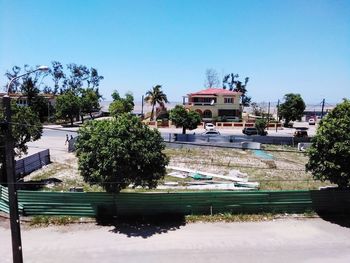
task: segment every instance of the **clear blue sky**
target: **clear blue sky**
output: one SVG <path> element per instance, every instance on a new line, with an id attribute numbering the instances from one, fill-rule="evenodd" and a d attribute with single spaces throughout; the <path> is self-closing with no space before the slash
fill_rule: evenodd
<path id="1" fill-rule="evenodd" d="M 216 69 L 220 76 L 225 73 L 238 73 L 243 78 L 249 75 L 248 92 L 253 101 L 276 101 L 288 92 L 300 93 L 307 103 L 319 103 L 324 98 L 329 102 L 339 102 L 343 97 L 350 98 L 350 1 L 324 1 L 320 0 L 284 1 L 251 1 L 225 1 L 183 0 L 164 1 L 160 0 L 150 1 L 62 0 L 58 1 L 38 0 L 0 0 L 0 85 L 4 86 L 6 80 L 3 74 L 13 66 L 48 64 L 55 59 L 64 64 L 75 63 L 97 68 L 105 78 L 101 83 L 101 91 L 106 99 L 110 99 L 110 95 L 115 88 L 122 94 L 128 91 L 133 92 L 136 101 L 140 101 L 142 95 L 154 85 L 161 84 L 170 101 L 181 101 L 183 95 L 203 89 L 206 68 Z"/>

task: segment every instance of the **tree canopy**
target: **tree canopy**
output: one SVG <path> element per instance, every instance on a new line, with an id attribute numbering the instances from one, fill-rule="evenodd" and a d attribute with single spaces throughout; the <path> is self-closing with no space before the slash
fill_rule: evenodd
<path id="1" fill-rule="evenodd" d="M 18 157 L 19 155 L 27 153 L 27 142 L 34 141 L 40 139 L 42 132 L 42 125 L 37 115 L 33 112 L 31 108 L 27 107 L 21 107 L 16 105 L 15 101 L 12 101 L 11 107 L 12 111 L 12 135 L 14 139 L 15 153 Z M 4 158 L 5 158 L 4 147 L 4 130 L 0 129 L 0 166 L 1 176 L 3 176 Z M 0 120 L 5 120 L 4 112 L 0 110 Z"/>
<path id="2" fill-rule="evenodd" d="M 312 145 L 308 150 L 309 160 L 306 165 L 306 169 L 312 172 L 314 178 L 323 181 L 328 180 L 332 183 L 336 184 L 341 188 L 350 187 L 350 100 L 343 100 L 345 101 L 339 104 L 321 120 L 317 129 L 316 134 L 312 139 Z"/>
<path id="3" fill-rule="evenodd" d="M 266 119 L 257 119 L 255 123 L 255 126 L 259 135 L 266 135 L 265 128 L 266 130 L 267 124 L 268 124 Z"/>
<path id="4" fill-rule="evenodd" d="M 159 131 L 152 129 L 145 125 L 136 117 L 129 114 L 122 114 L 115 118 L 108 120 L 94 121 L 88 122 L 79 130 L 79 134 L 76 145 L 79 169 L 85 181 L 93 184 L 100 185 L 109 192 L 118 192 L 132 183 L 134 187 L 139 186 L 153 188 L 157 186 L 157 181 L 164 177 L 169 160 L 163 152 L 165 145 Z"/>
<path id="5" fill-rule="evenodd" d="M 125 98 L 123 98 L 119 95 L 118 91 L 114 91 L 112 94 L 113 101 L 109 106 L 109 111 L 111 115 L 115 117 L 123 113 L 130 113 L 134 108 L 134 99 L 133 95 L 129 92 L 125 94 Z"/>
<path id="6" fill-rule="evenodd" d="M 284 119 L 284 123 L 285 127 L 290 121 L 301 120 L 302 117 L 306 106 L 300 94 L 289 93 L 284 96 L 284 103 L 280 104 L 278 108 L 278 112 L 279 118 L 283 118 Z"/>
<path id="7" fill-rule="evenodd" d="M 243 107 L 245 107 L 249 106 L 252 98 L 246 95 L 247 91 L 246 87 L 249 80 L 249 77 L 246 77 L 244 81 L 244 83 L 238 80 L 239 76 L 240 75 L 232 73 L 224 76 L 223 81 L 223 87 L 224 89 L 229 88 L 229 90 L 239 92 L 241 93 L 241 103 Z"/>
<path id="8" fill-rule="evenodd" d="M 98 91 L 98 89 L 95 90 L 94 88 L 87 88 L 85 89 L 81 89 L 80 92 L 81 96 L 80 97 L 80 104 L 81 112 L 90 115 L 91 119 L 93 118 L 92 114 L 95 110 L 96 111 L 100 109 L 99 99 L 100 101 L 101 96 Z"/>
<path id="9" fill-rule="evenodd" d="M 154 108 L 157 103 L 159 104 L 164 103 L 168 103 L 167 95 L 162 91 L 162 86 L 160 85 L 156 85 L 150 90 L 146 92 L 146 97 L 144 98 L 145 102 L 146 102 L 152 105 L 151 118 L 152 121 L 154 118 Z"/>
<path id="10" fill-rule="evenodd" d="M 56 103 L 56 115 L 58 118 L 69 119 L 71 123 L 71 127 L 72 125 L 73 127 L 74 117 L 79 114 L 80 106 L 80 101 L 78 96 L 72 91 L 67 91 L 67 92 L 61 95 L 57 96 Z"/>
<path id="11" fill-rule="evenodd" d="M 190 111 L 186 110 L 182 105 L 176 105 L 174 109 L 170 110 L 169 117 L 169 118 L 176 126 L 177 127 L 182 127 L 182 133 L 184 134 L 186 133 L 186 129 L 192 130 L 197 128 L 197 127 L 201 122 L 201 118 L 199 114 L 199 113 L 190 110 Z"/>

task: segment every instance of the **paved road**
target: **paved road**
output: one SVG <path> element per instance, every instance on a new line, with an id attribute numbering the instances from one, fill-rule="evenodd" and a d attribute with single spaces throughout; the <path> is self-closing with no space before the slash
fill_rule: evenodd
<path id="1" fill-rule="evenodd" d="M 26 230 L 22 231 L 24 256 L 25 262 L 54 262 L 66 263 L 75 262 L 93 263 L 110 262 L 146 263 L 151 262 L 244 262 L 350 262 L 350 229 L 318 219 L 285 219 L 275 221 L 255 223 L 201 223 L 182 225 L 174 225 L 167 227 L 142 227 L 130 226 L 118 227 L 110 226 L 106 227 L 91 225 L 76 225 L 72 227 L 54 227 Z M 10 231 L 0 226 L 0 254 L 2 263 L 11 262 Z"/>

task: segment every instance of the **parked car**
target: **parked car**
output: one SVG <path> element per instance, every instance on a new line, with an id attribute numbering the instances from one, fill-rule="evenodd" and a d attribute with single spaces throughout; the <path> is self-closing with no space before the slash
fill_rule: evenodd
<path id="1" fill-rule="evenodd" d="M 316 123 L 316 122 L 314 118 L 310 118 L 308 121 L 309 125 L 315 125 Z"/>
<path id="2" fill-rule="evenodd" d="M 258 130 L 256 130 L 258 129 L 254 127 L 250 127 L 248 128 L 244 128 L 242 131 L 243 134 L 250 135 L 267 135 L 267 131 L 263 131 L 263 132 L 259 134 Z"/>
<path id="3" fill-rule="evenodd" d="M 220 134 L 220 132 L 215 130 L 210 130 L 212 131 L 206 131 L 201 134 L 204 136 L 209 136 L 210 137 L 215 136 L 219 136 Z"/>
<path id="4" fill-rule="evenodd" d="M 205 130 L 207 131 L 211 131 L 215 130 L 216 127 L 215 126 L 213 123 L 206 123 L 205 126 Z"/>
<path id="5" fill-rule="evenodd" d="M 306 130 L 299 130 L 297 129 L 294 133 L 294 137 L 308 137 L 308 134 Z"/>

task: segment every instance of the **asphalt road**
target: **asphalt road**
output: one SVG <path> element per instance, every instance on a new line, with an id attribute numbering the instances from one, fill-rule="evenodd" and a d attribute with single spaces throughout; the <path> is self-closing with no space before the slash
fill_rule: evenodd
<path id="1" fill-rule="evenodd" d="M 23 230 L 22 234 L 24 262 L 30 263 L 63 262 L 67 263 L 74 262 L 94 263 L 111 262 L 145 263 L 150 262 L 192 262 L 333 262 L 350 262 L 350 228 L 344 227 L 319 219 L 284 219 L 275 221 L 248 223 L 216 223 L 174 224 L 162 227 L 133 225 L 115 226 L 98 226 L 91 224 Z M 11 245 L 9 229 L 0 226 L 0 254 L 2 263 L 11 262 Z"/>

